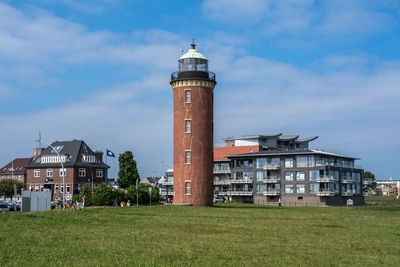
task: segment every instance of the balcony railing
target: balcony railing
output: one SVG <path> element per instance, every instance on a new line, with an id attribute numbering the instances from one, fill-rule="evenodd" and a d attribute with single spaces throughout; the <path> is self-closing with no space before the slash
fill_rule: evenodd
<path id="1" fill-rule="evenodd" d="M 228 191 L 226 192 L 228 195 L 239 196 L 249 196 L 253 195 L 253 192 L 251 191 Z"/>
<path id="2" fill-rule="evenodd" d="M 169 197 L 170 196 L 174 196 L 175 194 L 175 192 L 171 191 L 173 192 L 169 191 L 168 192 Z M 166 193 L 165 193 L 166 195 L 168 194 Z"/>
<path id="3" fill-rule="evenodd" d="M 264 164 L 263 169 L 268 170 L 276 170 L 280 169 L 280 165 L 265 165 Z"/>
<path id="4" fill-rule="evenodd" d="M 226 174 L 231 173 L 230 167 L 229 169 L 214 169 L 213 172 L 215 174 Z"/>
<path id="5" fill-rule="evenodd" d="M 239 179 L 235 180 L 228 180 L 233 184 L 249 184 L 253 183 L 253 179 Z"/>
<path id="6" fill-rule="evenodd" d="M 275 196 L 280 195 L 280 191 L 278 190 L 266 190 L 268 191 L 265 191 L 264 190 L 263 195 L 270 196 Z"/>
<path id="7" fill-rule="evenodd" d="M 336 191 L 334 190 L 319 190 L 321 191 L 317 192 L 317 195 L 320 196 L 334 196 L 336 195 Z"/>
<path id="8" fill-rule="evenodd" d="M 217 180 L 219 181 L 214 181 L 214 185 L 229 185 L 231 184 L 231 180 Z"/>
<path id="9" fill-rule="evenodd" d="M 165 186 L 169 185 L 173 185 L 173 182 L 164 182 L 164 184 Z"/>
<path id="10" fill-rule="evenodd" d="M 351 177 L 349 178 L 342 178 L 341 182 L 344 183 L 352 183 L 353 181 Z"/>
<path id="11" fill-rule="evenodd" d="M 276 176 L 270 176 L 263 180 L 264 183 L 275 183 L 280 182 L 280 177 Z"/>
<path id="12" fill-rule="evenodd" d="M 173 72 L 171 75 L 171 82 L 178 80 L 198 79 L 209 80 L 216 82 L 215 81 L 215 73 L 207 71 L 182 71 L 180 72 L 176 71 L 178 72 Z"/>
<path id="13" fill-rule="evenodd" d="M 345 191 L 346 192 L 342 192 L 342 196 L 353 196 L 353 192 Z"/>
<path id="14" fill-rule="evenodd" d="M 326 176 L 319 176 L 321 177 L 317 178 L 317 182 L 334 182 L 336 181 L 334 177 Z"/>
<path id="15" fill-rule="evenodd" d="M 372 185 L 373 181 L 368 179 L 364 179 L 362 183 L 364 184 L 362 185 Z"/>

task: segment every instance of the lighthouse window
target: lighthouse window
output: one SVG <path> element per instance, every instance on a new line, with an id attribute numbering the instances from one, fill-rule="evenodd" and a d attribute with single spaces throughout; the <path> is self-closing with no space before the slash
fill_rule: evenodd
<path id="1" fill-rule="evenodd" d="M 188 150 L 186 151 L 185 152 L 185 164 L 190 164 L 191 162 L 191 152 L 192 151 Z"/>
<path id="2" fill-rule="evenodd" d="M 189 90 L 185 90 L 185 101 L 186 103 L 190 103 L 191 101 L 191 91 Z"/>
<path id="3" fill-rule="evenodd" d="M 185 133 L 191 133 L 191 120 L 185 120 Z"/>
<path id="4" fill-rule="evenodd" d="M 185 194 L 189 195 L 190 193 L 190 188 L 191 182 L 185 182 Z"/>

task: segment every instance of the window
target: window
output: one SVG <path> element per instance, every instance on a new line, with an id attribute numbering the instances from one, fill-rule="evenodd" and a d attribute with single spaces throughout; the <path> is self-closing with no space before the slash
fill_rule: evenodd
<path id="1" fill-rule="evenodd" d="M 256 192 L 259 193 L 264 193 L 262 192 L 266 191 L 266 185 L 264 184 L 257 184 L 256 187 Z"/>
<path id="2" fill-rule="evenodd" d="M 293 172 L 285 172 L 285 180 L 288 181 L 293 181 L 293 175 L 294 177 Z"/>
<path id="3" fill-rule="evenodd" d="M 329 177 L 335 180 L 336 181 L 340 180 L 339 179 L 339 171 L 329 170 Z"/>
<path id="4" fill-rule="evenodd" d="M 98 178 L 102 178 L 103 176 L 103 170 L 101 169 L 96 169 L 96 177 Z"/>
<path id="5" fill-rule="evenodd" d="M 262 180 L 266 179 L 266 175 L 267 175 L 266 171 L 257 171 L 256 174 L 256 180 L 259 181 L 264 181 Z"/>
<path id="6" fill-rule="evenodd" d="M 314 167 L 315 165 L 315 160 L 314 156 L 297 156 L 296 159 L 296 166 L 299 167 Z"/>
<path id="7" fill-rule="evenodd" d="M 304 181 L 305 179 L 305 173 L 302 171 L 298 172 L 296 174 L 296 180 L 299 181 Z"/>
<path id="8" fill-rule="evenodd" d="M 40 177 L 40 169 L 35 169 L 34 172 L 34 177 Z"/>
<path id="9" fill-rule="evenodd" d="M 83 156 L 83 161 L 91 163 L 94 163 L 95 161 L 95 156 L 91 155 L 83 155 L 82 158 Z"/>
<path id="10" fill-rule="evenodd" d="M 319 192 L 319 184 L 315 183 L 310 183 L 310 194 L 315 194 Z"/>
<path id="11" fill-rule="evenodd" d="M 185 152 L 185 164 L 190 164 L 191 162 L 191 152 L 192 151 L 188 150 L 186 151 Z"/>
<path id="12" fill-rule="evenodd" d="M 189 90 L 185 90 L 185 103 L 190 103 L 191 101 L 191 91 Z"/>
<path id="13" fill-rule="evenodd" d="M 64 168 L 65 169 L 60 169 L 59 172 L 59 176 L 61 177 L 66 176 L 66 169 Z"/>
<path id="14" fill-rule="evenodd" d="M 29 186 L 29 191 L 33 191 L 33 185 L 31 183 Z"/>
<path id="15" fill-rule="evenodd" d="M 44 185 L 42 183 L 40 186 L 40 191 L 43 191 L 44 187 Z"/>
<path id="16" fill-rule="evenodd" d="M 78 176 L 81 177 L 86 177 L 86 169 L 84 168 L 79 168 L 79 171 Z"/>
<path id="17" fill-rule="evenodd" d="M 236 160 L 235 163 L 235 167 L 240 168 L 252 168 L 253 166 L 253 160 Z"/>
<path id="18" fill-rule="evenodd" d="M 58 193 L 59 193 L 59 185 L 57 184 L 55 184 L 55 192 Z"/>
<path id="19" fill-rule="evenodd" d="M 288 168 L 292 168 L 293 166 L 293 158 L 286 158 L 285 161 L 285 167 Z"/>
<path id="20" fill-rule="evenodd" d="M 293 185 L 285 185 L 285 193 L 288 194 L 293 194 Z"/>
<path id="21" fill-rule="evenodd" d="M 36 192 L 39 191 L 39 185 L 35 184 L 35 190 Z"/>
<path id="22" fill-rule="evenodd" d="M 191 182 L 185 182 L 185 193 L 186 195 L 190 195 L 191 193 L 190 188 Z"/>
<path id="23" fill-rule="evenodd" d="M 47 169 L 46 173 L 46 177 L 52 177 L 53 175 L 53 169 Z"/>
<path id="24" fill-rule="evenodd" d="M 191 120 L 185 120 L 185 133 L 191 133 Z"/>
<path id="25" fill-rule="evenodd" d="M 60 184 L 60 190 L 62 194 L 64 192 L 64 188 L 63 184 Z"/>
<path id="26" fill-rule="evenodd" d="M 66 192 L 69 193 L 70 193 L 70 184 L 67 184 L 66 187 Z"/>
<path id="27" fill-rule="evenodd" d="M 319 170 L 310 170 L 309 173 L 309 180 L 312 181 L 316 181 L 319 177 Z"/>
<path id="28" fill-rule="evenodd" d="M 299 194 L 304 194 L 305 192 L 305 188 L 304 184 L 297 184 L 296 187 L 296 193 Z"/>

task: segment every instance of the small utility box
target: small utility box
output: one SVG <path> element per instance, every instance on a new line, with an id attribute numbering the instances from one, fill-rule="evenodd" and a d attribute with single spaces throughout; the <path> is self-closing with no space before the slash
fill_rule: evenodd
<path id="1" fill-rule="evenodd" d="M 28 191 L 23 191 L 22 194 L 22 205 L 21 210 L 24 211 L 44 211 L 51 210 L 51 192 L 49 191 L 36 192 Z"/>

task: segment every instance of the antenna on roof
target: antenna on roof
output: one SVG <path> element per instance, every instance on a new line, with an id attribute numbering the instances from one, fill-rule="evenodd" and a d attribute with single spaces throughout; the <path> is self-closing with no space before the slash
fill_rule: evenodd
<path id="1" fill-rule="evenodd" d="M 195 39 L 193 36 L 192 41 L 192 45 L 191 43 L 192 49 L 195 49 L 196 44 L 195 43 Z"/>
<path id="2" fill-rule="evenodd" d="M 39 143 L 38 144 L 39 148 L 41 148 L 42 141 L 41 136 L 41 132 L 39 128 L 39 134 L 38 139 L 32 141 Z"/>

